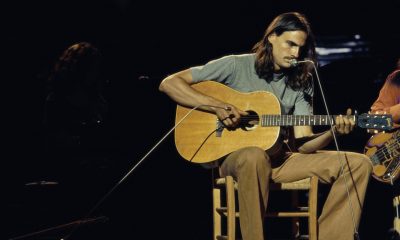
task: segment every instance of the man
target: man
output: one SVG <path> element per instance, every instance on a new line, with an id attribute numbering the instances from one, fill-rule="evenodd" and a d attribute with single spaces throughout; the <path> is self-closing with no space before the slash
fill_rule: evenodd
<path id="1" fill-rule="evenodd" d="M 383 146 L 385 148 L 387 141 L 396 140 L 398 141 L 397 136 L 400 125 L 400 59 L 398 59 L 396 63 L 396 69 L 389 74 L 379 92 L 379 95 L 372 105 L 371 108 L 371 112 L 378 114 L 391 114 L 393 118 L 394 126 L 397 129 L 396 132 L 390 133 L 383 133 L 375 135 L 374 138 L 379 139 L 380 137 L 383 141 L 376 142 L 373 146 L 379 149 Z M 395 216 L 394 221 L 394 227 L 389 232 L 391 235 L 391 239 L 400 239 L 400 219 Z M 393 164 L 397 157 L 396 155 L 389 154 L 386 158 Z M 398 171 L 393 171 L 393 170 L 389 173 L 395 173 L 390 177 L 392 177 L 391 182 L 395 181 L 398 177 Z M 396 198 L 400 195 L 400 189 L 395 187 L 394 190 Z M 393 154 L 394 153 L 400 150 L 397 144 L 390 145 L 394 148 Z M 383 134 L 387 136 L 392 136 L 388 139 L 386 138 L 382 138 Z M 371 131 L 371 133 L 377 133 L 377 131 Z M 397 204 L 396 208 L 400 207 Z"/>
<path id="2" fill-rule="evenodd" d="M 371 111 L 377 113 L 383 113 L 392 114 L 393 120 L 397 128 L 400 123 L 400 65 L 398 68 L 388 75 L 386 79 L 384 84 L 380 90 L 378 98 L 374 102 L 371 107 Z"/>
<path id="3" fill-rule="evenodd" d="M 249 92 L 262 90 L 272 92 L 279 99 L 283 114 L 304 115 L 310 115 L 312 111 L 311 100 L 313 92 L 309 65 L 303 64 L 293 68 L 291 62 L 307 58 L 315 61 L 315 48 L 314 39 L 308 21 L 302 14 L 292 12 L 282 14 L 276 17 L 268 27 L 262 39 L 254 46 L 252 54 L 234 55 L 227 56 L 210 62 L 203 66 L 191 68 L 174 74 L 164 79 L 160 85 L 160 90 L 164 92 L 179 104 L 191 107 L 209 105 L 200 109 L 215 113 L 219 120 L 229 128 L 237 126 L 240 122 L 241 117 L 248 114 L 244 111 L 234 106 L 201 93 L 192 88 L 191 85 L 206 80 L 218 81 L 241 92 Z M 268 200 L 268 192 L 270 178 L 276 182 L 286 182 L 298 180 L 313 176 L 318 176 L 320 182 L 332 184 L 331 192 L 328 196 L 319 220 L 319 240 L 353 239 L 354 230 L 353 226 L 352 213 L 349 206 L 344 179 L 340 174 L 341 167 L 337 152 L 318 151 L 327 145 L 333 138 L 331 130 L 314 135 L 310 126 L 296 126 L 293 130 L 298 147 L 298 152 L 292 152 L 293 148 L 283 146 L 281 154 L 268 155 L 265 150 L 257 147 L 246 147 L 233 152 L 220 161 L 220 172 L 222 176 L 231 175 L 238 183 L 239 187 L 238 191 L 240 215 L 240 229 L 244 240 L 257 240 L 264 239 L 263 222 Z M 354 224 L 358 225 L 365 193 L 372 168 L 368 158 L 360 154 L 347 152 L 340 154 L 342 158 L 344 154 L 348 160 L 354 182 L 348 180 L 349 193 L 354 213 Z M 335 121 L 335 130 L 339 135 L 348 133 L 353 129 L 355 122 L 345 117 L 338 117 Z M 345 168 L 344 173 L 350 179 L 349 169 Z"/>

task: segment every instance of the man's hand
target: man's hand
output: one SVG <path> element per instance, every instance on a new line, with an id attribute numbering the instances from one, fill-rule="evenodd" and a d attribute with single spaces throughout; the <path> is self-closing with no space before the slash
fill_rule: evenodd
<path id="1" fill-rule="evenodd" d="M 355 125 L 354 119 L 351 117 L 352 111 L 350 108 L 346 110 L 348 111 L 347 112 L 345 116 L 341 115 L 337 116 L 335 120 L 335 128 L 336 132 L 338 135 L 342 135 L 350 133 L 353 129 Z"/>
<path id="2" fill-rule="evenodd" d="M 239 109 L 234 106 L 229 104 L 225 104 L 225 108 L 223 109 L 220 108 L 216 109 L 216 114 L 218 118 L 225 126 L 229 128 L 233 128 L 237 126 L 240 122 L 241 116 L 245 116 L 249 114 L 248 113 Z"/>

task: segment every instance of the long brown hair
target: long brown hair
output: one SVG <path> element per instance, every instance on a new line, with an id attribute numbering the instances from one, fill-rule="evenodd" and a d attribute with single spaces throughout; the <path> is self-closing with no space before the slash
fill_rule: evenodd
<path id="1" fill-rule="evenodd" d="M 315 50 L 315 40 L 308 21 L 303 14 L 295 12 L 287 12 L 289 13 L 284 13 L 276 17 L 267 28 L 262 39 L 254 45 L 253 50 L 256 54 L 256 60 L 255 65 L 256 71 L 259 77 L 271 82 L 272 78 L 274 63 L 273 65 L 272 46 L 268 40 L 268 37 L 272 34 L 279 36 L 285 32 L 290 31 L 304 31 L 307 35 L 306 43 L 300 53 L 299 59 L 304 59 L 306 58 L 316 63 Z M 295 68 L 288 69 L 288 84 L 291 88 L 296 90 L 301 89 L 308 89 L 311 85 L 309 72 L 313 67 L 309 64 L 302 64 Z"/>
<path id="2" fill-rule="evenodd" d="M 58 94 L 69 94 L 73 91 L 75 91 L 77 86 L 83 87 L 87 91 L 100 91 L 102 83 L 99 76 L 91 76 L 91 72 L 99 71 L 102 58 L 100 51 L 93 45 L 87 42 L 79 42 L 67 48 L 58 59 L 53 68 L 48 79 L 49 87 Z"/>

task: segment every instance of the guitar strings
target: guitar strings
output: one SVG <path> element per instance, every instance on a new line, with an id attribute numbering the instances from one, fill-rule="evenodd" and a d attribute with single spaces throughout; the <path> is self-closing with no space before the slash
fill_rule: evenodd
<path id="1" fill-rule="evenodd" d="M 265 122 L 270 123 L 266 125 L 269 126 L 280 126 L 281 124 L 286 125 L 300 125 L 298 126 L 307 125 L 329 125 L 329 122 L 334 121 L 335 118 L 340 115 L 335 115 L 331 116 L 330 120 L 329 120 L 327 115 L 289 115 L 269 114 L 262 114 L 260 118 L 259 115 L 253 115 L 241 116 L 241 120 L 247 121 L 254 120 L 260 120 L 261 117 Z M 354 118 L 354 114 L 349 117 Z M 292 124 L 287 124 L 290 122 Z"/>
<path id="2" fill-rule="evenodd" d="M 382 161 L 384 161 L 394 157 L 396 156 L 392 156 L 391 152 L 386 153 L 383 151 L 388 150 L 390 150 L 388 151 L 393 150 L 397 148 L 387 147 L 389 148 L 383 149 L 383 150 L 379 152 L 377 150 L 377 153 L 375 154 L 378 158 L 378 159 L 382 164 Z M 389 157 L 386 156 L 389 155 Z"/>
<path id="3" fill-rule="evenodd" d="M 323 118 L 328 118 L 327 115 L 282 115 L 276 114 L 274 115 L 261 115 L 262 117 L 271 118 L 280 118 L 284 117 L 289 118 Z M 257 116 L 251 115 L 244 115 L 246 116 L 242 116 L 241 119 L 251 118 L 259 118 L 257 114 Z M 334 116 L 330 118 L 332 119 L 337 116 Z M 292 117 L 293 116 L 295 117 Z"/>
<path id="4" fill-rule="evenodd" d="M 396 136 L 395 141 L 378 149 L 374 155 L 377 156 L 380 161 L 383 159 L 386 159 L 386 155 L 384 151 L 386 150 L 390 151 L 395 150 L 400 148 L 399 142 L 400 138 L 400 136 Z M 389 156 L 390 155 L 392 154 L 388 152 Z"/>
<path id="5" fill-rule="evenodd" d="M 386 149 L 391 150 L 393 150 L 397 148 L 400 148 L 400 146 L 398 142 L 400 141 L 400 136 L 398 136 L 394 139 L 397 140 L 387 145 L 383 145 L 383 147 L 379 148 L 374 155 L 378 155 L 379 153 L 384 154 L 386 153 L 382 152 Z M 399 147 L 396 147 L 397 146 Z"/>
<path id="6" fill-rule="evenodd" d="M 268 122 L 268 127 L 269 125 L 276 126 L 280 126 L 281 124 L 286 125 L 329 125 L 330 120 L 328 120 L 326 115 L 261 115 L 261 116 L 264 120 L 264 122 Z M 253 116 L 243 116 L 242 115 L 241 120 L 249 121 L 254 120 L 259 120 L 261 119 L 257 116 L 251 115 Z M 283 119 L 282 116 L 286 116 L 286 119 Z M 287 124 L 290 122 L 292 124 Z M 333 120 L 333 117 L 330 119 Z M 308 121 L 308 124 L 304 124 L 307 123 Z M 296 117 L 291 117 L 294 116 Z"/>

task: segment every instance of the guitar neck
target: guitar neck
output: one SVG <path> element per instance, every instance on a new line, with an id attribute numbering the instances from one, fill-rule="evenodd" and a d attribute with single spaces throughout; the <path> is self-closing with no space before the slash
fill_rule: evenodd
<path id="1" fill-rule="evenodd" d="M 339 115 L 332 115 L 330 116 L 330 120 L 328 115 L 262 115 L 261 118 L 261 126 L 265 127 L 270 126 L 316 126 L 331 125 L 331 122 L 334 123 L 334 119 Z M 356 116 L 353 115 L 349 116 L 355 120 L 355 117 Z"/>

